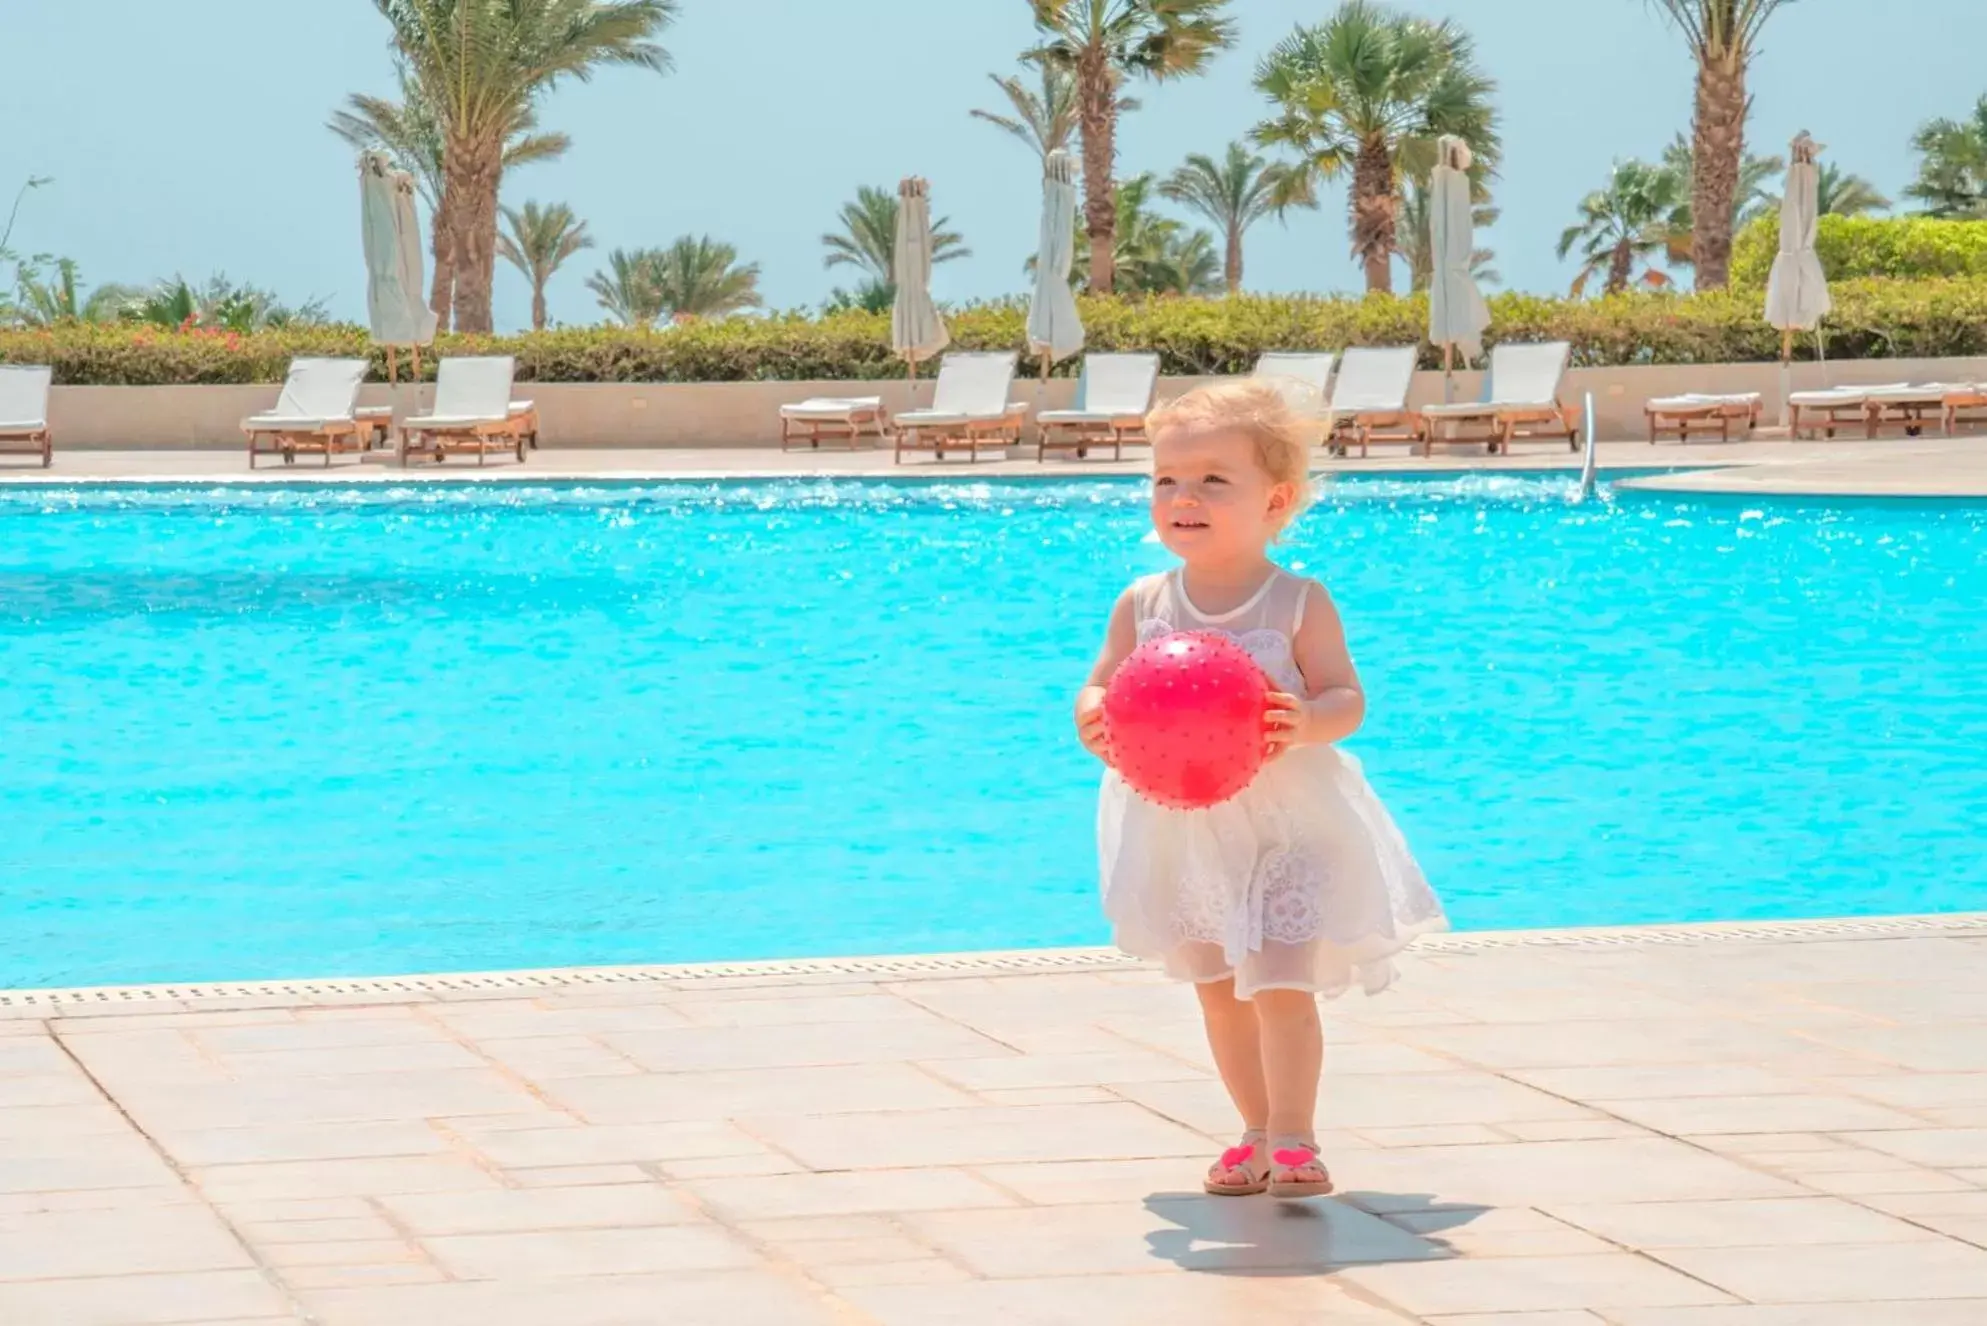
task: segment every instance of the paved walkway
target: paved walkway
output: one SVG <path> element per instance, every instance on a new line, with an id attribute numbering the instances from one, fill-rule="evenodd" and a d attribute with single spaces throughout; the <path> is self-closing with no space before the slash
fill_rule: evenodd
<path id="1" fill-rule="evenodd" d="M 62 451 L 48 472 L 32 461 L 0 456 L 0 482 L 68 482 L 78 479 L 371 480 L 739 477 L 819 474 L 977 477 L 1142 473 L 1148 462 L 1142 449 L 1117 463 L 987 459 L 978 464 L 914 457 L 896 466 L 886 450 L 781 451 L 776 448 L 642 450 L 557 448 L 535 452 L 523 466 L 496 460 L 484 467 L 459 460 L 404 469 L 378 455 L 369 464 L 347 456 L 329 469 L 305 457 L 294 466 L 265 465 L 251 472 L 239 450 Z M 1987 496 L 1987 437 L 1810 442 L 1762 439 L 1742 444 L 1603 442 L 1599 462 L 1606 468 L 1692 469 L 1693 473 L 1637 478 L 1636 486 L 1757 492 Z M 1391 452 L 1333 462 L 1331 467 L 1346 474 L 1476 471 L 1525 472 L 1576 467 L 1579 459 L 1560 447 L 1522 443 L 1517 455 L 1495 458 L 1473 451 L 1414 458 Z"/>
<path id="2" fill-rule="evenodd" d="M 12 1326 L 306 1322 L 329 1326 L 1119 1326 L 1402 1326 L 1974 1326 L 1987 1321 L 1987 918 L 1728 933 L 1449 938 L 1417 951 L 1397 991 L 1332 1004 L 1324 1137 L 1342 1195 L 1295 1205 L 1200 1196 L 1198 1173 L 1233 1130 L 1185 991 L 1102 956 L 848 964 L 733 974 L 687 971 L 268 985 L 215 994 L 0 995 L 0 1321 Z"/>

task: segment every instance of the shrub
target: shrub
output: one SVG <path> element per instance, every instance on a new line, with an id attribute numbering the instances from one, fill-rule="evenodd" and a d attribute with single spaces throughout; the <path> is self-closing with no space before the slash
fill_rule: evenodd
<path id="1" fill-rule="evenodd" d="M 1915 216 L 1887 218 L 1826 215 L 1818 219 L 1816 252 L 1831 283 L 1864 278 L 1911 280 L 1960 277 L 1987 278 L 1987 221 L 1951 220 Z M 1779 223 L 1777 213 L 1755 219 L 1736 237 L 1731 272 L 1734 286 L 1763 290 L 1779 247 Z"/>
<path id="2" fill-rule="evenodd" d="M 889 315 L 852 310 L 817 318 L 798 314 L 728 320 L 653 330 L 600 327 L 519 334 L 441 336 L 423 359 L 427 377 L 440 355 L 501 353 L 515 356 L 521 382 L 658 382 L 873 379 L 902 376 L 904 365 L 889 352 Z M 1421 343 L 1427 323 L 1425 297 L 1264 297 L 1080 301 L 1091 350 L 1155 349 L 1168 375 L 1245 373 L 1265 349 L 1340 350 L 1346 346 Z M 0 329 L 0 362 L 51 363 L 62 384 L 138 385 L 278 382 L 295 354 L 370 357 L 375 380 L 385 380 L 385 357 L 355 325 L 274 329 L 242 334 L 67 323 L 50 329 Z M 1508 293 L 1491 296 L 1492 340 L 1567 339 L 1577 366 L 1768 361 L 1778 356 L 1779 334 L 1764 324 L 1758 289 L 1684 295 L 1635 292 L 1589 301 Z M 1932 357 L 1987 354 L 1987 275 L 1974 278 L 1924 281 L 1856 280 L 1836 282 L 1826 350 L 1831 357 Z M 958 308 L 947 315 L 956 348 L 1012 349 L 1024 343 L 1025 306 L 1012 301 Z M 1439 350 L 1422 344 L 1422 364 L 1439 367 Z M 1071 375 L 1077 363 L 1067 360 L 1056 371 Z"/>

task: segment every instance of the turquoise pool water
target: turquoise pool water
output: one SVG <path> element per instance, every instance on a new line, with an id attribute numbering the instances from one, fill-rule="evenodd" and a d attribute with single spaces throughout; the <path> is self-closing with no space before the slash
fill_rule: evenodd
<path id="1" fill-rule="evenodd" d="M 1117 588 L 1162 563 L 1133 483 L 794 483 L 721 485 L 5 489 L 0 509 L 0 986 L 340 974 L 1101 942 L 1091 841 L 1095 771 L 1068 738 L 1066 712 Z M 1371 695 L 1372 721 L 1355 743 L 1462 927 L 1542 926 L 1921 911 L 1987 906 L 1987 507 L 1953 503 L 1809 503 L 1627 494 L 1574 506 L 1562 480 L 1342 480 L 1283 554 L 1334 587 Z"/>

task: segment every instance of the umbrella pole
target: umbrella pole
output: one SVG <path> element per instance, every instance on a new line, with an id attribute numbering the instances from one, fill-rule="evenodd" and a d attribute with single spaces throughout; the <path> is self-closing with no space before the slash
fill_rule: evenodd
<path id="1" fill-rule="evenodd" d="M 1782 426 L 1788 426 L 1790 418 L 1791 375 L 1791 355 L 1793 335 L 1792 329 L 1782 329 L 1781 390 L 1782 398 L 1781 421 Z"/>

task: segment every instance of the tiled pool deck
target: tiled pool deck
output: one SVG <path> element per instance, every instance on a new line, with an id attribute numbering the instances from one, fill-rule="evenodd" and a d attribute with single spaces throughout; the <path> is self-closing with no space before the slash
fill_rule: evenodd
<path id="1" fill-rule="evenodd" d="M 1324 1136 L 1342 1195 L 1295 1205 L 1200 1196 L 1197 1175 L 1232 1130 L 1186 991 L 1105 955 L 504 977 L 0 999 L 0 1320 L 9 1326 L 288 1322 L 340 1326 L 758 1326 L 1174 1326 L 1432 1322 L 1448 1326 L 1969 1326 L 1987 1321 L 1987 916 L 1833 926 L 1444 938 L 1418 950 L 1394 992 L 1331 1004 Z"/>

